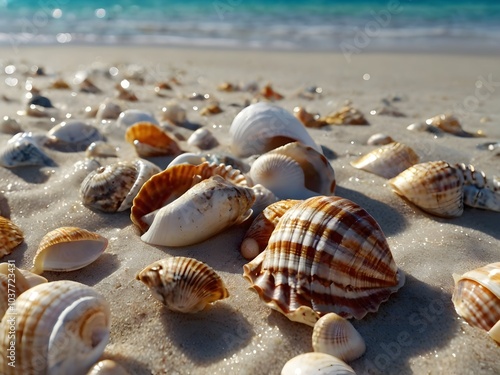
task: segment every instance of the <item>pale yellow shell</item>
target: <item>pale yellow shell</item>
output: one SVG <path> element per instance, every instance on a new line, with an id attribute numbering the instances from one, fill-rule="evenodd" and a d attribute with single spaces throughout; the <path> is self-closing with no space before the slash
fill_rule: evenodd
<path id="1" fill-rule="evenodd" d="M 24 238 L 23 233 L 20 228 L 16 225 L 10 220 L 1 216 L 0 217 L 0 258 L 11 253 L 17 246 L 23 242 Z"/>
<path id="2" fill-rule="evenodd" d="M 448 113 L 435 116 L 426 120 L 425 123 L 429 126 L 433 126 L 445 132 L 459 136 L 466 137 L 479 137 L 484 136 L 481 132 L 473 133 L 468 132 L 463 129 L 461 124 L 457 117 Z"/>
<path id="3" fill-rule="evenodd" d="M 281 375 L 357 375 L 352 368 L 340 359 L 325 353 L 320 353 L 313 352 L 301 354 L 289 360 L 282 369 Z"/>
<path id="4" fill-rule="evenodd" d="M 182 257 L 172 257 L 160 260 L 148 266 L 136 275 L 136 279 L 140 280 L 150 288 L 154 297 L 165 304 L 170 310 L 188 313 L 195 313 L 204 309 L 208 304 L 228 297 L 229 295 L 223 281 L 217 273 L 210 267 L 204 263 L 192 258 Z"/>
<path id="5" fill-rule="evenodd" d="M 358 109 L 354 108 L 350 105 L 345 105 L 339 110 L 331 113 L 323 117 L 319 118 L 319 121 L 323 121 L 328 124 L 335 125 L 369 125 L 369 123 L 364 116 Z"/>

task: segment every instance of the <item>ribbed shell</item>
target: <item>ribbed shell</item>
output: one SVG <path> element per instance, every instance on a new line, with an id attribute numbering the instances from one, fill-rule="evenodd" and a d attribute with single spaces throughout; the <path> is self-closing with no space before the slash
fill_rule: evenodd
<path id="1" fill-rule="evenodd" d="M 500 212 L 500 190 L 499 186 L 495 184 L 494 180 L 488 180 L 484 172 L 479 170 L 476 170 L 474 166 L 461 163 L 457 163 L 455 167 L 459 173 L 462 173 L 464 180 L 463 192 L 464 196 L 464 204 L 468 206 L 483 209 Z"/>
<path id="2" fill-rule="evenodd" d="M 303 353 L 289 360 L 282 369 L 281 375 L 349 375 L 356 375 L 353 369 L 343 361 L 331 355 L 323 353 L 310 352 L 312 353 Z"/>
<path id="3" fill-rule="evenodd" d="M 136 278 L 141 281 L 150 288 L 154 297 L 165 304 L 170 310 L 188 313 L 194 313 L 203 310 L 208 304 L 228 297 L 229 293 L 226 288 L 223 281 L 217 273 L 210 267 L 204 263 L 192 258 L 182 257 L 173 257 L 160 260 L 148 266 L 137 274 Z"/>
<path id="4" fill-rule="evenodd" d="M 0 217 L 0 258 L 11 253 L 17 246 L 23 242 L 24 238 L 22 230 L 10 220 L 1 216 Z"/>
<path id="5" fill-rule="evenodd" d="M 356 168 L 361 169 L 388 179 L 396 176 L 419 161 L 419 157 L 412 148 L 404 144 L 396 142 L 394 142 L 376 149 L 356 160 L 351 162 L 351 165 Z"/>
<path id="6" fill-rule="evenodd" d="M 201 180 L 206 179 L 212 176 L 218 175 L 235 184 L 241 186 L 247 186 L 248 184 L 245 176 L 238 170 L 223 164 L 212 164 L 205 162 L 198 165 L 180 164 L 167 169 L 153 176 L 147 181 L 143 185 L 134 199 L 131 211 L 131 220 L 135 224 L 144 232 L 148 229 L 149 225 L 142 220 L 144 216 L 157 210 L 171 202 L 179 197 Z"/>
<path id="7" fill-rule="evenodd" d="M 464 179 L 463 174 L 446 162 L 442 161 L 436 161 L 417 164 L 407 169 L 389 181 L 390 184 L 396 193 L 402 196 L 423 210 L 434 215 L 448 218 L 461 216 L 463 212 L 463 187 Z"/>
<path id="8" fill-rule="evenodd" d="M 166 133 L 158 126 L 152 123 L 146 122 L 138 122 L 128 128 L 125 135 L 126 141 L 134 146 L 137 153 L 140 157 L 164 156 L 165 155 L 176 156 L 182 153 L 182 151 L 177 142 Z"/>
<path id="9" fill-rule="evenodd" d="M 359 320 L 369 312 L 377 311 L 380 304 L 403 285 L 404 277 L 397 269 L 385 237 L 377 222 L 363 209 L 351 201 L 338 197 L 317 196 L 306 200 L 287 211 L 280 220 L 272 234 L 267 249 L 251 262 L 244 266 L 244 276 L 266 304 L 286 315 L 289 319 L 312 325 L 324 314 L 334 312 L 346 318 L 354 317 Z"/>

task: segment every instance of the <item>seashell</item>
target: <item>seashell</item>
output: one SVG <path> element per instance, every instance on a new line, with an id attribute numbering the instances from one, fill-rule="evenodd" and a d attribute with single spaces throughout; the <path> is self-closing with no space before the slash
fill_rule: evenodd
<path id="1" fill-rule="evenodd" d="M 500 344 L 500 262 L 492 263 L 474 270 L 467 272 L 461 276 L 453 275 L 455 283 L 452 299 L 456 312 L 472 326 L 486 330 L 495 341 Z"/>
<path id="2" fill-rule="evenodd" d="M 226 92 L 230 92 L 239 91 L 239 88 L 237 84 L 235 84 L 228 82 L 223 82 L 217 86 L 217 90 Z"/>
<path id="3" fill-rule="evenodd" d="M 11 341 L 15 341 L 16 345 L 15 358 L 15 367 L 9 365 L 10 361 L 7 355 L 0 356 L 0 373 L 6 375 L 27 374 L 49 374 L 54 375 L 85 374 L 102 354 L 110 336 L 110 311 L 109 304 L 100 294 L 90 287 L 73 281 L 63 280 L 38 285 L 31 288 L 19 296 L 16 301 L 16 315 L 13 339 L 9 332 L 10 325 L 9 314 L 6 314 L 0 323 L 0 347 L 3 353 L 8 353 Z"/>
<path id="4" fill-rule="evenodd" d="M 250 169 L 249 175 L 254 184 L 261 184 L 270 190 L 277 196 L 283 199 L 289 198 L 294 199 L 304 199 L 316 195 L 332 195 L 335 189 L 335 176 L 334 171 L 327 159 L 321 154 L 312 148 L 297 142 L 293 142 L 277 148 L 262 155 L 255 160 Z"/>
<path id="5" fill-rule="evenodd" d="M 130 375 L 121 365 L 114 361 L 109 359 L 108 359 L 97 362 L 87 374 L 88 375 Z"/>
<path id="6" fill-rule="evenodd" d="M 117 148 L 104 141 L 95 141 L 90 144 L 87 148 L 84 155 L 88 158 L 103 157 L 118 157 Z"/>
<path id="7" fill-rule="evenodd" d="M 138 101 L 138 97 L 130 90 L 126 88 L 128 86 L 120 84 L 118 84 L 114 87 L 117 89 L 118 93 L 117 97 L 118 99 L 127 101 L 134 102 Z"/>
<path id="8" fill-rule="evenodd" d="M 51 146 L 59 150 L 72 151 L 83 151 L 93 142 L 104 139 L 97 128 L 93 126 L 77 120 L 69 120 L 56 125 L 49 130 L 47 134 L 48 139 L 47 146 Z"/>
<path id="9" fill-rule="evenodd" d="M 102 92 L 102 90 L 97 87 L 89 78 L 85 78 L 79 85 L 80 91 L 86 93 L 97 94 Z"/>
<path id="10" fill-rule="evenodd" d="M 50 99 L 44 96 L 39 95 L 35 95 L 31 97 L 31 98 L 28 102 L 28 106 L 33 105 L 42 107 L 47 108 L 54 108 Z"/>
<path id="11" fill-rule="evenodd" d="M 153 297 L 160 301 L 171 310 L 186 313 L 195 313 L 203 310 L 209 304 L 222 299 L 229 297 L 229 293 L 226 288 L 224 282 L 216 272 L 206 264 L 195 259 L 184 257 L 172 257 L 159 260 L 151 264 L 137 274 L 136 279 L 139 280 L 149 287 L 152 293 Z"/>
<path id="12" fill-rule="evenodd" d="M 264 102 L 260 102 L 249 106 L 243 109 L 234 119 L 230 127 L 231 143 L 232 150 L 237 156 L 244 157 L 255 155 L 259 155 L 283 145 L 291 142 L 298 141 L 307 146 L 311 147 L 321 154 L 322 148 L 316 144 L 305 128 L 292 114 L 281 108 Z"/>
<path id="13" fill-rule="evenodd" d="M 361 319 L 369 312 L 377 311 L 380 304 L 388 299 L 390 295 L 398 290 L 404 284 L 404 274 L 398 271 L 385 237 L 377 222 L 362 208 L 350 200 L 333 196 L 316 196 L 308 199 L 287 210 L 279 221 L 270 238 L 267 248 L 252 261 L 244 266 L 244 277 L 258 294 L 262 301 L 272 308 L 282 313 L 291 320 L 314 326 L 319 317 L 333 311 L 343 317 Z"/>
<path id="14" fill-rule="evenodd" d="M 7 144 L 0 153 L 0 165 L 7 168 L 13 168 L 25 166 L 56 166 L 55 162 L 40 149 L 33 139 L 27 137 L 20 138 Z"/>
<path id="15" fill-rule="evenodd" d="M 267 247 L 271 235 L 279 221 L 286 211 L 302 201 L 289 199 L 287 200 L 281 200 L 269 205 L 259 214 L 256 217 L 247 231 L 241 245 L 240 250 L 241 254 L 244 258 L 249 260 L 253 259 Z"/>
<path id="16" fill-rule="evenodd" d="M 87 176 L 91 172 L 101 167 L 101 164 L 94 158 L 85 158 L 85 159 L 77 161 L 73 166 L 71 174 L 67 175 L 68 179 L 70 176 L 72 182 L 75 187 L 80 187 L 82 182 Z"/>
<path id="17" fill-rule="evenodd" d="M 323 121 L 331 125 L 369 125 L 369 123 L 364 116 L 360 111 L 354 108 L 349 104 L 344 106 L 338 111 L 331 113 L 326 116 L 319 119 L 319 121 Z"/>
<path id="18" fill-rule="evenodd" d="M 159 125 L 158 121 L 154 117 L 152 114 L 136 109 L 129 109 L 122 112 L 119 116 L 117 120 L 117 124 L 119 127 L 126 128 L 138 122 L 146 122 L 154 124 Z"/>
<path id="19" fill-rule="evenodd" d="M 484 172 L 477 170 L 471 165 L 466 165 L 462 163 L 458 163 L 453 166 L 464 176 L 464 184 L 463 188 L 464 196 L 464 204 L 471 207 L 479 208 L 493 211 L 500 212 L 500 184 L 495 183 L 495 179 L 488 181 Z"/>
<path id="20" fill-rule="evenodd" d="M 340 375 L 356 375 L 353 369 L 343 361 L 331 355 L 324 353 L 311 352 L 298 355 L 286 362 L 281 372 L 281 375 Z"/>
<path id="21" fill-rule="evenodd" d="M 0 258 L 11 253 L 17 246 L 23 242 L 24 236 L 22 230 L 10 220 L 1 216 L 0 217 Z"/>
<path id="22" fill-rule="evenodd" d="M 145 242 L 153 245 L 170 246 L 186 246 L 203 241 L 231 226 L 242 222 L 249 218 L 252 213 L 251 207 L 255 200 L 255 194 L 251 188 L 234 185 L 220 176 L 214 176 L 196 184 L 179 198 L 155 212 L 141 219 L 151 226 L 140 238 Z"/>
<path id="23" fill-rule="evenodd" d="M 187 120 L 186 112 L 185 108 L 180 105 L 175 101 L 168 101 L 166 106 L 162 108 L 162 119 L 170 122 L 173 124 L 184 124 Z"/>
<path id="24" fill-rule="evenodd" d="M 173 139 L 164 131 L 158 126 L 152 123 L 144 122 L 138 122 L 128 128 L 125 135 L 126 141 L 134 145 L 137 154 L 141 157 L 148 157 L 170 155 L 179 155 L 182 151 L 176 141 Z"/>
<path id="25" fill-rule="evenodd" d="M 206 106 L 202 108 L 201 108 L 199 112 L 200 116 L 209 116 L 221 113 L 223 112 L 222 108 L 220 107 L 218 103 L 214 102 L 214 103 L 209 104 Z"/>
<path id="26" fill-rule="evenodd" d="M 219 144 L 218 140 L 215 137 L 208 129 L 204 128 L 200 128 L 192 133 L 190 137 L 188 138 L 187 142 L 189 145 L 197 147 L 202 150 L 206 150 L 214 148 L 218 146 Z"/>
<path id="27" fill-rule="evenodd" d="M 117 119 L 120 115 L 122 111 L 120 106 L 118 104 L 111 102 L 113 101 L 106 100 L 106 101 L 100 104 L 97 110 L 96 117 L 99 121 Z"/>
<path id="28" fill-rule="evenodd" d="M 265 187 L 259 184 L 257 184 L 251 187 L 254 192 L 256 197 L 254 204 L 252 206 L 252 212 L 253 210 L 252 216 L 255 217 L 263 211 L 267 207 L 272 204 L 280 200 L 274 193 Z"/>
<path id="29" fill-rule="evenodd" d="M 50 88 L 60 90 L 70 89 L 70 87 L 68 83 L 63 79 L 61 78 L 59 78 L 55 80 L 50 84 Z"/>
<path id="30" fill-rule="evenodd" d="M 33 273 L 40 274 L 45 271 L 52 271 L 61 272 L 77 270 L 86 266 L 95 261 L 105 250 L 108 244 L 108 240 L 99 234 L 76 227 L 60 227 L 48 233 L 43 237 L 33 260 Z"/>
<path id="31" fill-rule="evenodd" d="M 269 83 L 262 88 L 260 92 L 260 96 L 272 101 L 284 99 L 284 96 L 278 92 L 275 91 Z"/>
<path id="32" fill-rule="evenodd" d="M 146 215 L 151 213 L 159 209 L 178 198 L 182 195 L 197 183 L 212 176 L 218 175 L 235 184 L 241 186 L 247 186 L 248 184 L 245 176 L 238 170 L 223 164 L 213 164 L 206 162 L 199 165 L 182 164 L 171 167 L 153 176 L 146 181 L 133 201 L 131 212 L 131 220 L 144 232 L 150 227 L 142 218 Z"/>
<path id="33" fill-rule="evenodd" d="M 186 152 L 181 154 L 176 157 L 168 164 L 167 168 L 173 167 L 173 166 L 181 164 L 187 164 L 198 165 L 207 162 L 218 165 L 223 164 L 239 170 L 243 172 L 249 171 L 250 167 L 248 163 L 240 159 L 228 154 L 222 153 L 192 153 Z"/>
<path id="34" fill-rule="evenodd" d="M 370 111 L 371 116 L 372 115 L 381 115 L 395 117 L 407 117 L 405 113 L 402 112 L 391 104 L 384 104 L 384 105 L 376 109 Z"/>
<path id="35" fill-rule="evenodd" d="M 464 179 L 463 174 L 446 162 L 442 161 L 436 161 L 417 164 L 407 169 L 388 181 L 395 192 L 428 213 L 438 216 L 449 218 L 461 216 L 463 212 L 463 187 Z"/>
<path id="36" fill-rule="evenodd" d="M 295 107 L 293 110 L 294 115 L 304 126 L 314 128 L 322 127 L 326 125 L 329 125 L 324 121 L 320 121 L 319 118 L 320 117 L 318 114 L 314 115 L 313 114 L 308 112 L 305 108 L 301 107 Z"/>
<path id="37" fill-rule="evenodd" d="M 315 352 L 319 352 L 329 354 L 342 360 L 348 362 L 356 359 L 362 356 L 366 350 L 366 346 L 363 338 L 350 322 L 344 318 L 334 313 L 328 313 L 319 319 L 314 326 L 312 337 L 312 345 Z"/>
<path id="38" fill-rule="evenodd" d="M 367 140 L 367 145 L 385 145 L 394 142 L 394 140 L 389 136 L 385 134 L 381 133 L 377 133 L 373 135 Z"/>
<path id="39" fill-rule="evenodd" d="M 480 131 L 476 133 L 471 133 L 464 130 L 463 129 L 457 117 L 451 114 L 441 114 L 428 119 L 424 122 L 429 126 L 432 126 L 437 128 L 447 133 L 448 133 L 463 137 L 481 137 L 485 135 Z"/>
<path id="40" fill-rule="evenodd" d="M 419 162 L 419 157 L 412 148 L 404 144 L 396 142 L 394 142 L 376 149 L 356 160 L 350 163 L 354 168 L 362 169 L 366 171 L 388 179 L 392 178 L 408 168 Z"/>
<path id="41" fill-rule="evenodd" d="M 7 134 L 16 134 L 22 131 L 21 127 L 18 121 L 15 119 L 5 115 L 0 123 L 0 132 Z"/>
<path id="42" fill-rule="evenodd" d="M 80 194 L 84 205 L 106 212 L 118 212 L 123 211 L 131 207 L 133 200 L 141 188 L 143 184 L 153 176 L 161 171 L 159 167 L 152 163 L 142 159 L 126 162 L 118 162 L 98 169 L 89 173 L 82 183 L 80 189 Z"/>
<path id="43" fill-rule="evenodd" d="M 173 90 L 172 89 L 171 85 L 167 82 L 160 82 L 156 84 L 154 90 L 157 96 L 162 97 L 166 97 L 168 96 L 167 91 Z"/>

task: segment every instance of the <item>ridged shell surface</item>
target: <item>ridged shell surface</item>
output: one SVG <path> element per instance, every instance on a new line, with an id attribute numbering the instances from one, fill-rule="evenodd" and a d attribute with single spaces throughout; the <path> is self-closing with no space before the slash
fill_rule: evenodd
<path id="1" fill-rule="evenodd" d="M 281 375 L 357 375 L 352 368 L 340 359 L 325 353 L 320 353 L 313 352 L 301 354 L 289 360 L 282 369 Z"/>
<path id="2" fill-rule="evenodd" d="M 313 326 L 320 316 L 330 312 L 334 312 L 346 318 L 354 317 L 361 320 L 367 313 L 377 311 L 380 304 L 386 300 L 404 284 L 404 275 L 398 271 L 385 237 L 377 222 L 362 208 L 350 200 L 333 196 L 318 196 L 306 200 L 288 210 L 279 221 L 271 236 L 267 248 L 252 261 L 244 266 L 244 276 L 262 300 L 270 307 L 286 315 L 289 319 Z"/>
<path id="3" fill-rule="evenodd" d="M 140 157 L 147 157 L 171 155 L 176 156 L 182 153 L 182 151 L 176 141 L 166 133 L 158 126 L 152 123 L 144 122 L 139 122 L 129 127 L 126 132 L 125 137 L 126 141 L 134 146 L 137 153 Z"/>
<path id="4" fill-rule="evenodd" d="M 22 230 L 10 220 L 1 216 L 0 217 L 0 258 L 11 253 L 17 246 L 23 242 L 24 236 Z"/>
<path id="5" fill-rule="evenodd" d="M 303 124 L 283 108 L 263 102 L 259 102 L 251 105 L 243 109 L 234 119 L 231 125 L 230 130 L 232 149 L 237 156 L 244 157 L 255 155 L 259 155 L 290 142 L 298 141 L 313 148 L 321 154 L 322 150 L 321 147 L 317 145 L 307 131 Z"/>
<path id="6" fill-rule="evenodd" d="M 0 165 L 7 168 L 13 168 L 27 166 L 38 166 L 42 167 L 47 166 L 56 166 L 55 162 L 33 141 L 27 138 L 20 138 L 14 142 L 7 143 L 0 152 Z"/>
<path id="7" fill-rule="evenodd" d="M 500 212 L 500 186 L 495 183 L 495 179 L 489 180 L 483 171 L 478 170 L 473 166 L 462 163 L 458 163 L 454 165 L 458 172 L 462 174 L 464 179 L 463 192 L 464 200 L 464 204 L 468 206 L 483 209 Z"/>
<path id="8" fill-rule="evenodd" d="M 228 297 L 229 295 L 223 281 L 217 273 L 210 267 L 204 263 L 192 258 L 182 257 L 172 257 L 160 260 L 148 266 L 137 274 L 136 278 L 141 281 L 150 288 L 154 297 L 163 303 L 171 310 L 187 313 L 195 313 L 204 309 L 208 304 Z"/>
<path id="9" fill-rule="evenodd" d="M 100 294 L 90 287 L 76 282 L 64 280 L 41 284 L 29 289 L 18 297 L 16 301 L 15 340 L 16 345 L 15 358 L 15 367 L 9 366 L 9 358 L 5 355 L 0 356 L 0 373 L 7 375 L 42 375 L 49 374 L 54 375 L 85 374 L 101 355 L 108 341 L 110 333 L 110 311 L 109 304 Z M 0 323 L 0 348 L 3 353 L 7 353 L 12 340 L 9 336 L 10 318 L 8 312 Z"/>

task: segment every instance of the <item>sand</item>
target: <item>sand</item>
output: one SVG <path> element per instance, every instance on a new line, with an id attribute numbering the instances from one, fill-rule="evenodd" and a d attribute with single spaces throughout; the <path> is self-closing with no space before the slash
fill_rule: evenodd
<path id="1" fill-rule="evenodd" d="M 3 48 L 0 65 L 17 65 L 19 83 L 12 88 L 3 82 L 8 76 L 2 72 L 0 114 L 17 118 L 25 131 L 43 133 L 60 121 L 18 115 L 24 109 L 25 77 L 18 72 L 25 66 L 42 66 L 48 76 L 33 77 L 32 82 L 64 114 L 93 123 L 93 118 L 85 118 L 85 107 L 99 105 L 107 97 L 115 97 L 114 81 L 97 74 L 92 79 L 103 92 L 99 94 L 80 93 L 74 85 L 72 91 L 47 88 L 56 76 L 71 82 L 76 72 L 95 66 L 100 69 L 136 63 L 143 70 L 144 86 L 131 81 L 131 89 L 140 99 L 136 102 L 117 101 L 122 107 L 149 110 L 161 120 L 161 108 L 168 99 L 155 96 L 153 89 L 155 82 L 176 76 L 181 83 L 170 94 L 188 109 L 188 119 L 210 129 L 221 143 L 215 151 L 230 151 L 228 132 L 231 121 L 251 94 L 246 92 L 222 93 L 215 89 L 223 81 L 269 83 L 286 98 L 277 104 L 291 111 L 297 104 L 323 114 L 339 108 L 347 99 L 370 120 L 370 126 L 332 126 L 308 131 L 323 148 L 336 173 L 337 185 L 336 194 L 353 200 L 373 215 L 385 232 L 396 263 L 406 275 L 406 285 L 377 311 L 353 323 L 366 341 L 367 351 L 361 358 L 350 363 L 357 374 L 491 374 L 500 372 L 500 353 L 498 345 L 483 331 L 469 326 L 457 316 L 452 303 L 453 273 L 461 274 L 477 267 L 499 260 L 500 213 L 466 208 L 461 218 L 442 219 L 431 216 L 408 204 L 392 192 L 385 179 L 353 168 L 349 162 L 374 148 L 365 144 L 370 135 L 382 132 L 414 148 L 423 161 L 438 160 L 469 163 L 491 176 L 500 174 L 498 153 L 476 148 L 477 144 L 500 140 L 500 67 L 497 56 L 401 54 L 358 54 L 349 62 L 341 54 L 108 47 L 24 47 L 17 50 Z M 239 255 L 239 246 L 249 222 L 233 227 L 203 243 L 183 248 L 153 247 L 142 242 L 127 212 L 110 214 L 93 211 L 82 205 L 78 191 L 85 172 L 73 173 L 73 165 L 84 158 L 84 152 L 72 153 L 46 150 L 58 167 L 8 169 L 0 168 L 0 189 L 3 196 L 2 214 L 10 217 L 25 232 L 25 242 L 2 260 L 15 260 L 17 267 L 30 268 L 39 242 L 47 232 L 60 226 L 77 226 L 97 232 L 109 239 L 109 247 L 101 258 L 82 270 L 66 273 L 45 272 L 49 281 L 69 279 L 93 286 L 111 303 L 112 321 L 111 338 L 103 357 L 118 360 L 132 374 L 278 374 L 286 361 L 301 353 L 311 351 L 311 328 L 291 321 L 264 305 L 242 277 L 242 266 L 247 262 Z M 198 314 L 186 315 L 169 311 L 153 298 L 147 288 L 135 279 L 135 274 L 153 261 L 175 255 L 193 257 L 211 265 L 227 283 L 231 297 Z M 484 131 L 486 138 L 463 138 L 448 134 L 417 133 L 406 130 L 407 125 L 450 110 L 457 115 L 467 131 Z M 185 99 L 192 92 L 207 93 L 219 100 L 224 112 L 216 116 L 202 117 L 192 107 L 204 104 Z M 107 126 L 96 124 L 111 144 L 118 146 L 120 159 L 134 158 L 134 149 L 123 141 L 124 129 L 118 129 L 113 121 Z M 385 97 L 408 117 L 372 116 L 369 111 L 380 107 Z M 314 101 L 301 98 L 296 93 L 314 84 L 324 90 Z M 151 159 L 162 168 L 169 162 L 168 158 Z M 11 135 L 0 133 L 0 144 L 4 145 Z M 177 132 L 187 137 L 192 131 L 181 127 Z M 182 141 L 183 150 L 197 151 Z M 105 164 L 115 160 L 101 160 Z"/>

